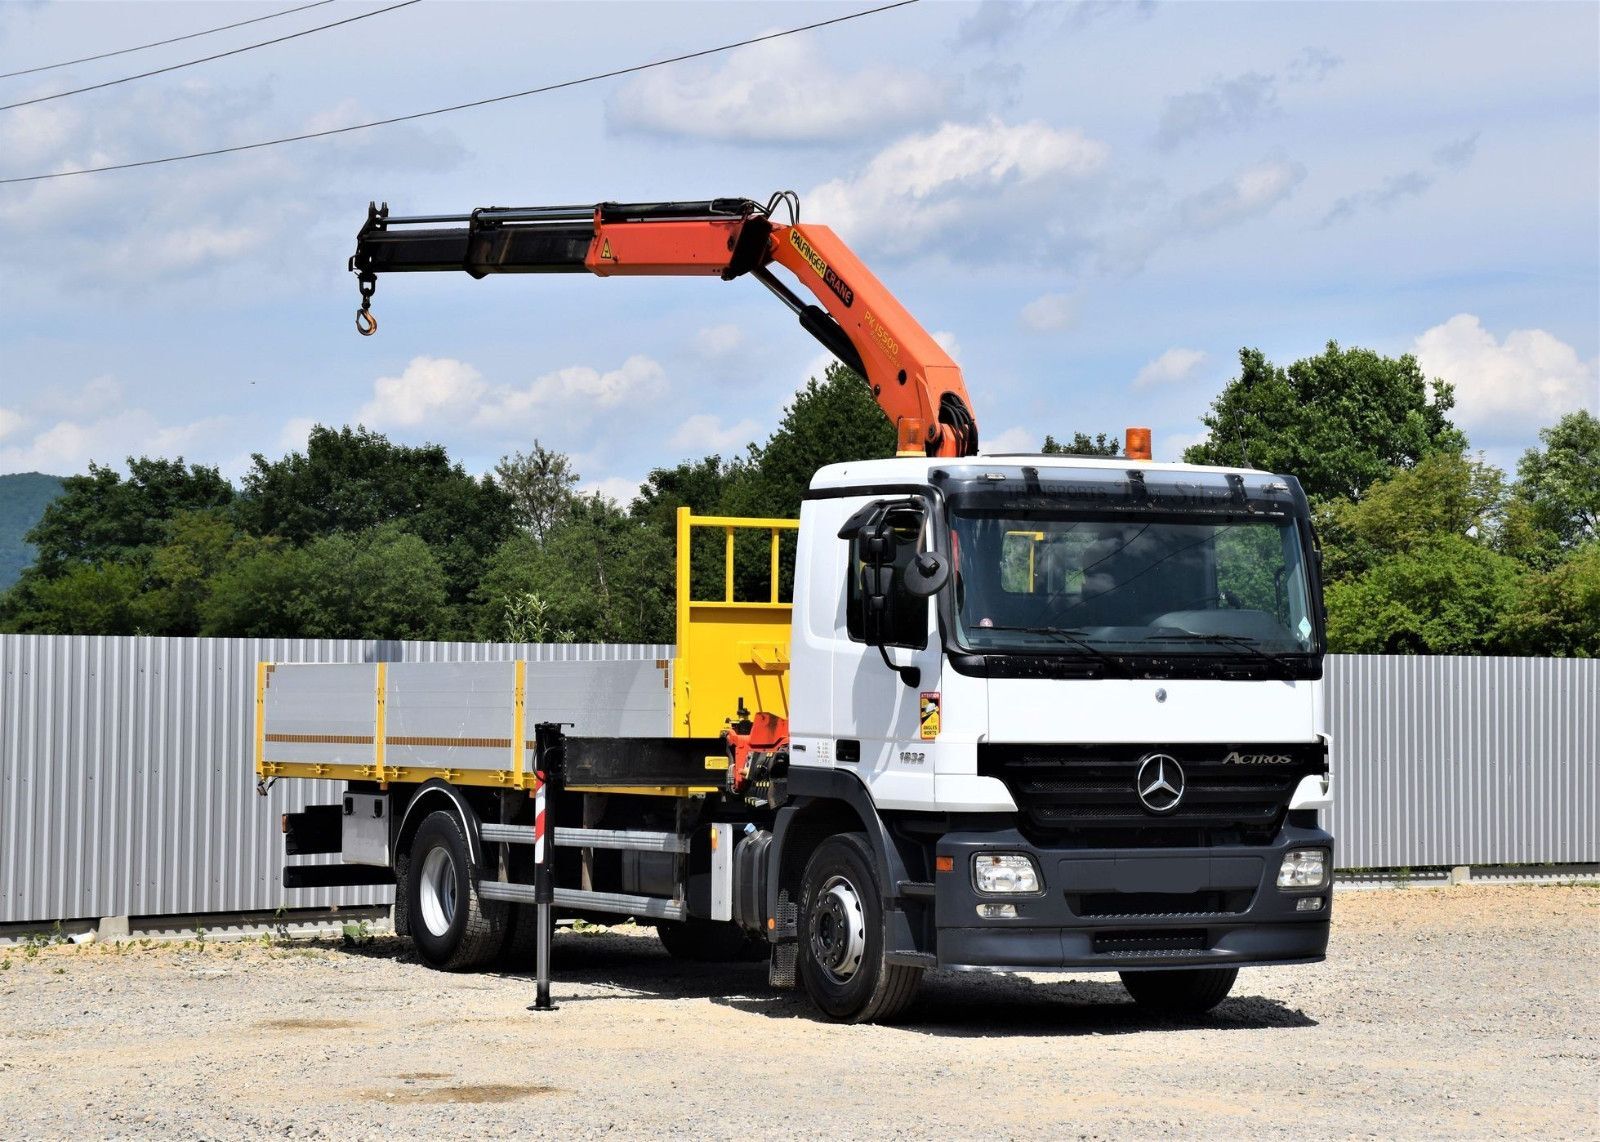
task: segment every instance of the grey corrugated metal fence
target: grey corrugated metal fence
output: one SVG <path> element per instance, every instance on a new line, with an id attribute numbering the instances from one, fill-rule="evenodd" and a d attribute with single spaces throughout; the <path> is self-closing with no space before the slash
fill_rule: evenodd
<path id="1" fill-rule="evenodd" d="M 672 656 L 665 646 L 550 646 L 350 641 L 80 637 L 0 635 L 0 924 L 121 915 L 144 917 L 388 902 L 386 889 L 282 890 L 278 814 L 337 797 L 336 783 L 279 782 L 265 800 L 254 795 L 250 745 L 255 661 L 295 662 L 659 659 Z M 1600 660 L 1331 657 L 1328 672 L 1337 807 L 1332 818 L 1340 868 L 1598 861 L 1596 741 L 1600 741 Z"/>
<path id="2" fill-rule="evenodd" d="M 318 662 L 655 659 L 671 657 L 670 646 L 534 645 L 365 641 L 0 635 L 0 924 L 89 917 L 182 915 L 389 902 L 392 890 L 372 887 L 284 891 L 279 814 L 338 799 L 336 782 L 280 781 L 265 799 L 254 795 L 251 742 L 256 661 Z"/>
<path id="3" fill-rule="evenodd" d="M 1344 869 L 1516 863 L 1584 863 L 1600 860 L 1600 660 L 1517 658 L 1332 656 L 1327 663 L 1336 802 L 1330 826 L 1337 840 L 1336 864 Z"/>

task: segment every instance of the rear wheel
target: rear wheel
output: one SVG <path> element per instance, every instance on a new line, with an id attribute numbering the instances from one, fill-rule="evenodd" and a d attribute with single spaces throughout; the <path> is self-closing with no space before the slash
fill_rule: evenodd
<path id="1" fill-rule="evenodd" d="M 500 950 L 506 936 L 507 908 L 502 902 L 481 900 L 476 889 L 477 871 L 472 865 L 463 828 L 455 815 L 444 810 L 432 812 L 419 827 L 413 841 L 406 882 L 406 916 L 410 934 L 421 958 L 432 966 L 449 970 L 469 970 L 489 964 Z"/>
<path id="2" fill-rule="evenodd" d="M 844 1022 L 888 1022 L 910 1005 L 923 970 L 886 962 L 882 896 L 869 843 L 863 834 L 853 833 L 828 837 L 813 854 L 804 872 L 798 920 L 799 974 L 808 995 L 827 1017 Z"/>
<path id="3" fill-rule="evenodd" d="M 1196 1015 L 1211 1011 L 1229 994 L 1238 974 L 1238 968 L 1209 968 L 1129 972 L 1119 973 L 1123 986 L 1139 1007 L 1161 1014 Z"/>

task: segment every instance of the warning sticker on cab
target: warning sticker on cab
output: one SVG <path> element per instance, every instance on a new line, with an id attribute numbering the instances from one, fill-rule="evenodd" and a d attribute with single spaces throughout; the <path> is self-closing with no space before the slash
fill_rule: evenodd
<path id="1" fill-rule="evenodd" d="M 920 694 L 919 711 L 920 736 L 922 740 L 934 740 L 940 732 L 940 718 L 941 696 L 939 692 L 924 692 Z"/>

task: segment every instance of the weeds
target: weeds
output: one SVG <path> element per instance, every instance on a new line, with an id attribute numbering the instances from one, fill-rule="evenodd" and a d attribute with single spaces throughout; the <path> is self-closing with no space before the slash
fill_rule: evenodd
<path id="1" fill-rule="evenodd" d="M 375 939 L 367 921 L 363 919 L 357 922 L 343 924 L 341 931 L 343 944 L 347 947 L 364 947 L 370 945 Z"/>

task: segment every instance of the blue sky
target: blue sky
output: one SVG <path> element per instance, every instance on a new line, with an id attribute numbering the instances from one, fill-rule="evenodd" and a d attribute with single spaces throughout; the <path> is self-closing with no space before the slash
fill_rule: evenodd
<path id="1" fill-rule="evenodd" d="M 1600 401 L 1600 4 L 923 4 L 698 62 L 421 122 L 228 157 L 0 189 L 0 471 L 74 472 L 133 454 L 180 455 L 239 475 L 252 454 L 301 446 L 310 423 L 364 423 L 404 442 L 438 441 L 475 473 L 535 439 L 573 455 L 585 485 L 625 499 L 649 468 L 766 438 L 794 391 L 826 358 L 754 282 L 411 275 L 379 281 L 376 338 L 355 335 L 356 287 L 344 266 L 370 198 L 406 214 L 477 207 L 800 192 L 803 217 L 837 228 L 962 364 L 988 447 L 1035 448 L 1044 435 L 1151 425 L 1158 458 L 1176 458 L 1248 345 L 1285 364 L 1331 340 L 1418 356 L 1428 372 L 1458 386 L 1457 421 L 1491 460 L 1507 466 L 1561 413 Z M 0 112 L 0 178 L 123 161 L 296 133 L 513 91 L 841 14 L 868 4 L 502 4 L 432 0 L 343 28 L 104 91 Z M 262 3 L 0 4 L 0 72 L 150 41 L 289 7 Z M 166 48 L 0 82 L 4 103 L 191 58 L 377 7 L 341 3 Z"/>

